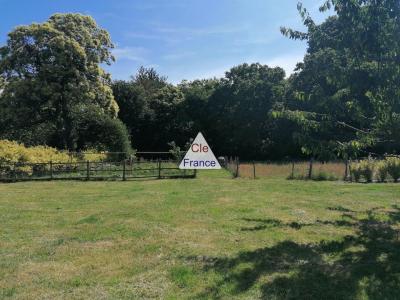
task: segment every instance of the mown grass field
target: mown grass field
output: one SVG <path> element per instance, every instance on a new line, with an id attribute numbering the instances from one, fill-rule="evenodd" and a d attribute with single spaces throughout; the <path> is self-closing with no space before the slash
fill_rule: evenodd
<path id="1" fill-rule="evenodd" d="M 400 184 L 354 184 L 339 182 L 288 181 L 282 178 L 264 179 L 233 179 L 224 171 L 203 171 L 197 179 L 114 182 L 77 182 L 65 181 L 0 184 L 0 298 L 35 299 L 141 299 L 146 298 L 181 299 L 400 299 Z"/>

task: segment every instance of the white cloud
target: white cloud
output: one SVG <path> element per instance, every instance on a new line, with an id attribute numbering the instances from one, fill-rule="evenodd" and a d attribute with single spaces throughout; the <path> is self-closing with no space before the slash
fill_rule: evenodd
<path id="1" fill-rule="evenodd" d="M 193 57 L 196 53 L 193 51 L 185 51 L 187 52 L 182 52 L 172 53 L 166 54 L 162 56 L 163 58 L 164 59 L 169 61 L 180 60 L 186 58 Z"/>
<path id="2" fill-rule="evenodd" d="M 112 54 L 114 55 L 117 60 L 127 60 L 144 63 L 146 62 L 146 58 L 147 51 L 145 48 L 141 47 L 118 47 L 112 50 Z"/>

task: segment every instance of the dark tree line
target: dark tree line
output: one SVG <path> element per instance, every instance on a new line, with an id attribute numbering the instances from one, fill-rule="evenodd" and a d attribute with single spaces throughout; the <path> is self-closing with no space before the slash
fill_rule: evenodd
<path id="1" fill-rule="evenodd" d="M 119 117 L 127 126 L 131 135 L 134 148 L 147 151 L 155 151 L 166 150 L 168 143 L 173 141 L 178 145 L 183 146 L 200 131 L 204 133 L 216 153 L 252 158 L 279 158 L 286 155 L 301 153 L 293 149 L 290 134 L 284 138 L 281 125 L 289 125 L 287 122 L 273 118 L 270 112 L 276 103 L 281 102 L 285 92 L 285 75 L 282 68 L 272 68 L 258 64 L 249 65 L 245 64 L 233 68 L 221 79 L 199 80 L 191 82 L 183 82 L 177 86 L 170 85 L 152 69 L 141 68 L 136 76 L 130 81 L 115 81 L 112 86 L 114 95 L 120 108 Z"/>
<path id="2" fill-rule="evenodd" d="M 307 32 L 301 32 L 286 28 L 280 29 L 284 35 L 295 40 L 307 40 L 308 48 L 304 60 L 298 63 L 295 73 L 286 79 L 283 68 L 273 68 L 259 64 L 242 64 L 228 70 L 223 78 L 191 81 L 173 85 L 153 69 L 142 68 L 128 81 L 112 81 L 109 75 L 100 67 L 100 63 L 112 63 L 113 59 L 110 50 L 113 46 L 107 32 L 97 26 L 92 18 L 76 14 L 56 14 L 44 23 L 18 27 L 10 33 L 7 45 L 0 48 L 0 138 L 14 139 L 30 145 L 43 144 L 74 150 L 93 148 L 102 150 L 127 151 L 132 147 L 142 151 L 166 151 L 170 142 L 183 147 L 201 130 L 216 154 L 238 156 L 244 159 L 278 159 L 311 156 L 323 158 L 364 156 L 368 153 L 400 153 L 400 4 L 398 0 L 328 0 L 322 5 L 321 10 L 333 9 L 336 13 L 320 24 L 316 24 L 302 5 L 297 6 Z"/>

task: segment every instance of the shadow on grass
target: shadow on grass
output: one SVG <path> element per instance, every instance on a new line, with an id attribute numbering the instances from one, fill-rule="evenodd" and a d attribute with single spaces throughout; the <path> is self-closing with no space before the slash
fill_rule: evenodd
<path id="1" fill-rule="evenodd" d="M 209 259 L 209 263 L 202 263 L 205 272 L 213 271 L 219 273 L 222 279 L 199 295 L 198 298 L 222 298 L 238 296 L 253 288 L 259 292 L 261 299 L 400 299 L 400 245 L 399 236 L 400 208 L 395 206 L 389 211 L 385 211 L 378 208 L 364 212 L 368 217 L 361 219 L 356 218 L 356 212 L 340 209 L 346 219 L 351 217 L 351 221 L 318 221 L 313 224 L 323 226 L 328 225 L 351 227 L 355 231 L 354 235 L 348 235 L 338 241 L 321 241 L 315 244 L 300 244 L 290 241 L 281 242 L 274 246 L 241 253 L 234 257 L 228 258 L 221 257 Z M 298 229 L 312 224 L 287 224 L 277 220 L 245 219 L 250 222 L 257 222 L 261 225 L 245 230 L 260 230 L 271 226 L 288 227 Z"/>
<path id="2" fill-rule="evenodd" d="M 241 228 L 241 231 L 255 231 L 264 230 L 268 228 L 279 227 L 289 227 L 298 230 L 302 228 L 307 226 L 322 225 L 345 226 L 351 227 L 357 225 L 356 221 L 353 215 L 349 213 L 343 213 L 342 218 L 347 217 L 345 218 L 350 219 L 353 221 L 344 220 L 326 221 L 318 220 L 313 223 L 305 223 L 293 222 L 285 223 L 277 219 L 257 219 L 243 218 L 244 221 L 250 222 L 254 222 L 259 223 L 255 226 L 251 227 L 245 227 Z"/>

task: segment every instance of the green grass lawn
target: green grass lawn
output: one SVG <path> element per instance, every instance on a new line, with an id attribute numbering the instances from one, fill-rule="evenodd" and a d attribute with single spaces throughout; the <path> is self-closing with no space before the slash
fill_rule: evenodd
<path id="1" fill-rule="evenodd" d="M 400 184 L 354 184 L 339 182 L 318 182 L 288 181 L 284 179 L 233 179 L 224 171 L 200 172 L 198 179 L 113 182 L 83 182 L 65 181 L 0 184 L 0 298 L 43 299 L 71 298 L 120 299 L 151 298 L 174 299 L 196 298 L 213 299 L 400 299 Z"/>

